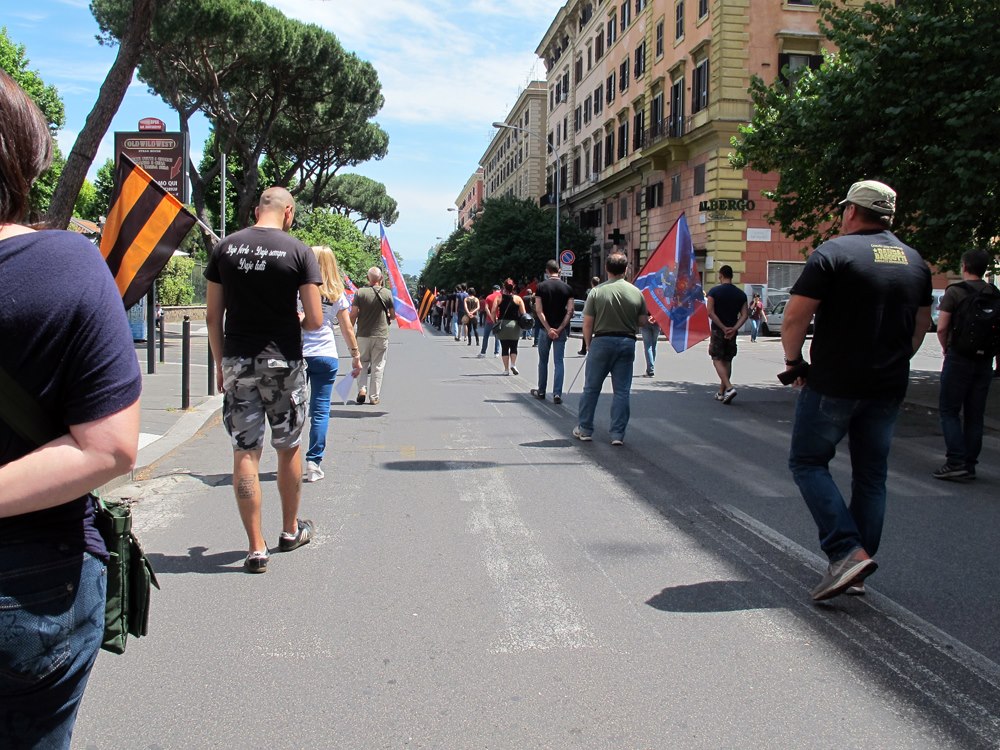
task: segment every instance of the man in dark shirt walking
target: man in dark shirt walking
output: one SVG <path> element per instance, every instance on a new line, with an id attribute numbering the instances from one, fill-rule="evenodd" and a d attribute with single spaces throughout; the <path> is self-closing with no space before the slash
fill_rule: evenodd
<path id="1" fill-rule="evenodd" d="M 531 390 L 531 394 L 540 399 L 545 399 L 550 349 L 553 353 L 554 368 L 553 387 L 553 403 L 562 404 L 562 391 L 564 379 L 564 353 L 569 324 L 574 310 L 572 288 L 560 279 L 558 262 L 552 259 L 546 263 L 546 278 L 538 286 L 535 295 L 535 315 L 542 332 L 538 339 L 538 387 Z"/>
<path id="2" fill-rule="evenodd" d="M 820 245 L 809 258 L 785 308 L 781 337 L 787 369 L 803 366 L 802 348 L 811 318 L 816 314 L 808 374 L 794 381 L 803 387 L 796 406 L 789 461 L 793 477 L 818 527 L 820 543 L 831 564 L 811 595 L 818 602 L 845 593 L 862 594 L 864 579 L 878 567 L 872 557 L 879 547 L 886 502 L 887 459 L 898 411 L 908 385 L 909 361 L 920 345 L 930 324 L 931 274 L 919 253 L 902 243 L 890 230 L 897 194 L 884 183 L 868 180 L 853 184 L 843 202 L 842 235 Z M 852 475 L 850 505 L 845 501 L 828 468 L 843 437 L 849 436 Z"/>
<path id="3" fill-rule="evenodd" d="M 732 371 L 732 362 L 737 353 L 737 333 L 748 318 L 748 302 L 746 294 L 733 284 L 733 268 L 724 264 L 719 270 L 720 283 L 707 293 L 706 306 L 712 325 L 709 349 L 709 354 L 720 380 L 720 387 L 715 398 L 725 404 L 731 403 L 738 393 L 731 383 Z"/>
<path id="4" fill-rule="evenodd" d="M 306 414 L 306 380 L 301 329 L 316 330 L 323 323 L 319 286 L 322 280 L 314 253 L 303 243 L 287 234 L 295 214 L 293 198 L 285 188 L 274 187 L 265 190 L 256 209 L 257 223 L 224 238 L 213 250 L 204 274 L 208 281 L 206 319 L 212 351 L 217 355 L 217 384 L 224 397 L 223 419 L 234 448 L 233 488 L 250 547 L 244 568 L 253 574 L 266 572 L 269 549 L 261 531 L 261 493 L 258 470 L 263 446 L 265 417 L 271 428 L 271 442 L 278 455 L 277 482 L 282 508 L 283 528 L 278 549 L 289 552 L 311 541 L 313 523 L 297 518 L 301 489 L 300 437 Z M 304 314 L 300 315 L 296 306 L 300 298 Z"/>

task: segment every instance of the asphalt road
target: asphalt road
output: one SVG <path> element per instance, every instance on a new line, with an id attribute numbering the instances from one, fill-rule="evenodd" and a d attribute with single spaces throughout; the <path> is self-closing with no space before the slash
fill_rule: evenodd
<path id="1" fill-rule="evenodd" d="M 794 392 L 771 384 L 780 355 L 774 340 L 743 348 L 736 364 L 737 400 L 727 407 L 712 400 L 711 367 L 704 352 L 661 353 L 656 379 L 636 378 L 625 448 L 611 447 L 606 434 L 610 394 L 601 397 L 594 443 L 571 439 L 580 381 L 559 407 L 530 398 L 536 359 L 530 347 L 520 358 L 521 376 L 502 377 L 498 359 L 475 360 L 476 350 L 445 336 L 394 331 L 381 404 L 334 406 L 325 481 L 303 487 L 303 515 L 317 522 L 318 539 L 295 553 L 273 555 L 266 576 L 242 574 L 245 543 L 232 496 L 229 443 L 217 419 L 162 460 L 127 493 L 139 498 L 137 525 L 164 587 L 154 597 L 150 637 L 130 643 L 125 656 L 100 655 L 81 712 L 73 748 L 846 748 L 996 748 L 1000 737 L 998 564 L 997 438 L 989 434 L 979 481 L 965 486 L 936 482 L 928 474 L 942 460 L 937 418 L 916 407 L 903 413 L 891 459 L 889 517 L 870 596 L 814 606 L 807 598 L 821 567 L 815 530 L 785 466 Z M 274 543 L 280 529 L 272 450 L 263 461 L 266 523 Z M 567 385 L 584 360 L 569 357 Z"/>

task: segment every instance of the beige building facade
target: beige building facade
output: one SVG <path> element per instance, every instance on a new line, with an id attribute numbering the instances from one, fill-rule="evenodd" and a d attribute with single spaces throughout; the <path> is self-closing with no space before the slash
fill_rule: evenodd
<path id="1" fill-rule="evenodd" d="M 784 280 L 804 258 L 802 244 L 785 238 L 763 218 L 774 205 L 761 197 L 761 190 L 773 185 L 776 178 L 729 166 L 730 139 L 752 115 L 748 88 L 753 74 L 771 83 L 781 73 L 819 64 L 824 41 L 816 28 L 818 15 L 810 1 L 779 0 L 569 0 L 559 12 L 536 50 L 547 66 L 548 137 L 558 151 L 564 211 L 596 236 L 591 261 L 594 272 L 603 272 L 603 259 L 614 246 L 629 254 L 634 274 L 683 211 L 688 222 L 706 285 L 714 283 L 721 264 L 734 267 L 737 283 L 785 286 Z"/>
<path id="2" fill-rule="evenodd" d="M 504 121 L 510 128 L 498 129 L 480 161 L 483 177 L 483 199 L 507 196 L 528 200 L 539 200 L 547 194 L 545 180 L 547 156 L 547 149 L 544 137 L 547 116 L 546 99 L 546 84 L 542 81 L 532 81 L 521 93 Z"/>

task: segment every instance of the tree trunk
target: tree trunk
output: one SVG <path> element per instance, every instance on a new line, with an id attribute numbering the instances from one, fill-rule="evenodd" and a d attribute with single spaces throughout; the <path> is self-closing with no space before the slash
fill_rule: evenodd
<path id="1" fill-rule="evenodd" d="M 134 0 L 126 33 L 120 41 L 118 54 L 101 87 L 98 98 L 68 156 L 58 184 L 52 198 L 46 220 L 47 225 L 56 228 L 64 228 L 68 226 L 77 197 L 100 144 L 121 104 L 148 39 L 154 16 L 161 0 Z"/>

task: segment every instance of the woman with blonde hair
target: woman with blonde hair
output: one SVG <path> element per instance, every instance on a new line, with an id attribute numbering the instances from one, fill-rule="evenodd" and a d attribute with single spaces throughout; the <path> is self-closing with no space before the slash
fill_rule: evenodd
<path id="1" fill-rule="evenodd" d="M 313 482 L 323 479 L 324 475 L 321 465 L 325 451 L 332 391 L 338 368 L 338 351 L 333 327 L 336 320 L 339 324 L 341 335 L 347 344 L 352 357 L 352 376 L 357 377 L 361 371 L 360 352 L 349 316 L 350 305 L 346 297 L 335 254 L 329 246 L 315 246 L 311 249 L 316 255 L 322 278 L 320 289 L 323 314 L 323 322 L 318 330 L 303 332 L 303 353 L 307 366 L 307 375 L 310 388 L 310 421 L 309 442 L 306 458 L 305 482 Z"/>

